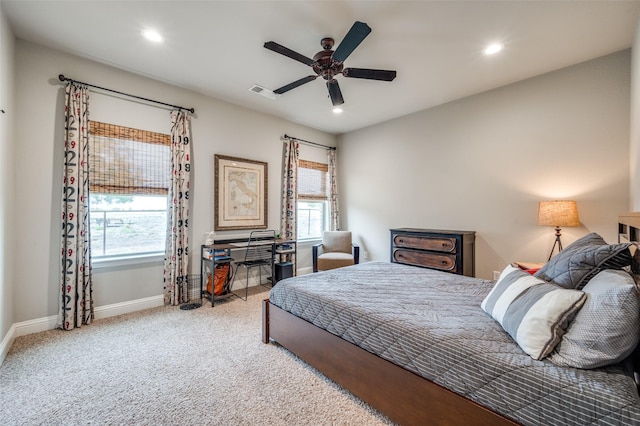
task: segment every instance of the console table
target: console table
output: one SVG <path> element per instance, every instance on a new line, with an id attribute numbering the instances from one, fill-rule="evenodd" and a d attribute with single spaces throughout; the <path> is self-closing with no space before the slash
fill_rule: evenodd
<path id="1" fill-rule="evenodd" d="M 205 277 L 208 272 L 212 274 L 212 292 L 213 290 L 213 278 L 216 265 L 222 263 L 231 263 L 236 260 L 232 257 L 232 251 L 246 250 L 246 246 L 242 246 L 242 243 L 246 243 L 248 239 L 230 239 L 226 240 L 217 240 L 211 245 L 201 245 L 200 256 L 200 294 L 205 297 L 211 299 L 211 305 L 214 306 L 216 300 L 222 300 L 235 295 L 235 293 L 230 292 L 217 296 L 208 293 L 204 287 Z M 279 280 L 296 275 L 296 261 L 297 245 L 295 240 L 288 240 L 278 239 L 272 246 L 271 276 L 267 278 L 274 286 Z"/>

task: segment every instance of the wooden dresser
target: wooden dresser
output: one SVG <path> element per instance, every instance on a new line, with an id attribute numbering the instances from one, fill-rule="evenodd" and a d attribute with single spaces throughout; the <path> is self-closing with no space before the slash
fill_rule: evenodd
<path id="1" fill-rule="evenodd" d="M 429 268 L 469 276 L 475 276 L 475 231 L 461 231 L 406 228 L 390 229 L 391 237 L 391 262 L 400 263 Z"/>

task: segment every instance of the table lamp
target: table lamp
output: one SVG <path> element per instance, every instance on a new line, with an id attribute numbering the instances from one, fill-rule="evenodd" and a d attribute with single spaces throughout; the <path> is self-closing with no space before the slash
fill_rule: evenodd
<path id="1" fill-rule="evenodd" d="M 562 251 L 561 234 L 561 227 L 572 227 L 579 226 L 579 219 L 576 201 L 556 200 L 552 201 L 542 201 L 539 203 L 537 224 L 547 226 L 555 226 L 556 238 L 549 256 L 550 261 L 557 244 L 559 251 Z"/>

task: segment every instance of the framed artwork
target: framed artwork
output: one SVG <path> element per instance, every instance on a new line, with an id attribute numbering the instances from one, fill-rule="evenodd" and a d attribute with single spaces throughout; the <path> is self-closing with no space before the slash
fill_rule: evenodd
<path id="1" fill-rule="evenodd" d="M 264 162 L 234 157 L 225 156 L 216 154 L 214 158 L 215 217 L 214 224 L 214 231 L 253 229 L 266 229 L 268 224 L 268 199 L 267 182 L 268 164 Z"/>

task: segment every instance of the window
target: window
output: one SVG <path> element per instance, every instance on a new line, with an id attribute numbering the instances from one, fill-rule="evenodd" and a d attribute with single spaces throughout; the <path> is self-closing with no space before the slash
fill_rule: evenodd
<path id="1" fill-rule="evenodd" d="M 328 169 L 327 164 L 320 163 L 304 160 L 299 160 L 298 171 L 297 234 L 297 240 L 321 238 L 323 232 L 327 229 L 328 219 L 328 200 L 327 191 Z"/>
<path id="2" fill-rule="evenodd" d="M 96 259 L 137 256 L 163 253 L 165 249 L 167 195 L 170 182 L 170 137 L 169 135 L 98 122 L 90 121 L 90 225 L 92 257 Z"/>
<path id="3" fill-rule="evenodd" d="M 325 229 L 326 219 L 327 201 L 303 201 L 299 200 L 297 204 L 297 228 L 298 240 L 320 238 L 322 237 L 322 233 Z"/>

